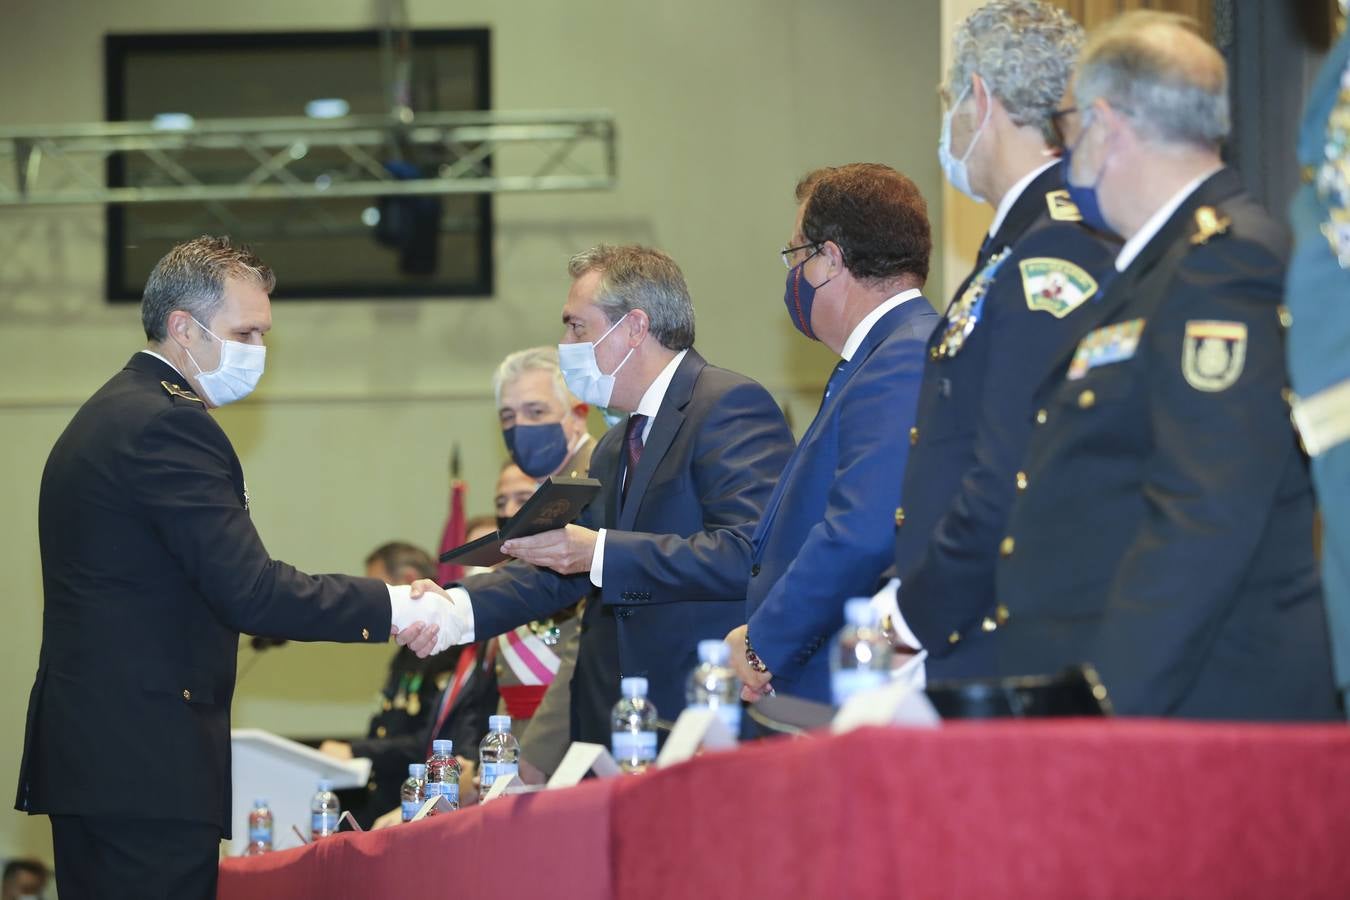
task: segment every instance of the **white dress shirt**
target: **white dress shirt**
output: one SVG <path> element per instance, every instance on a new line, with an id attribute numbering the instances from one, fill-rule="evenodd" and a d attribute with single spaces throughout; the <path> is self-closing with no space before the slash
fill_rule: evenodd
<path id="1" fill-rule="evenodd" d="M 646 416 L 642 434 L 644 445 L 647 440 L 673 378 L 688 351 L 684 350 L 678 353 L 657 376 L 644 394 L 633 414 Z M 590 581 L 597 587 L 602 587 L 605 542 L 607 529 L 601 528 L 598 533 L 590 571 Z M 630 473 L 625 470 L 624 475 L 625 484 Z"/>
<path id="2" fill-rule="evenodd" d="M 1025 175 L 1008 190 L 998 204 L 994 218 L 988 230 L 987 235 L 992 238 L 1003 224 L 1012 207 L 1035 179 L 1052 166 L 1060 164 L 1060 158 L 1054 158 Z"/>
<path id="3" fill-rule="evenodd" d="M 850 334 L 843 347 L 840 354 L 844 361 L 850 361 L 877 322 L 892 310 L 906 302 L 922 296 L 922 290 L 916 288 L 906 290 L 893 296 L 880 304 L 858 323 Z"/>
<path id="4" fill-rule="evenodd" d="M 1221 170 L 1222 166 L 1216 166 L 1188 183 L 1153 214 L 1137 232 L 1126 241 L 1119 252 L 1115 262 L 1115 269 L 1121 273 L 1131 264 L 1182 204 L 1197 190 L 1202 183 Z"/>

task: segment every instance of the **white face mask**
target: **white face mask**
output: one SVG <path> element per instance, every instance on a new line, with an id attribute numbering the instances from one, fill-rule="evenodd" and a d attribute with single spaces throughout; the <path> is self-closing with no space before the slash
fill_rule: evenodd
<path id="1" fill-rule="evenodd" d="M 207 401 L 214 407 L 220 407 L 248 396 L 256 387 L 264 371 L 266 346 L 245 344 L 241 342 L 221 339 L 193 317 L 193 321 L 204 331 L 221 343 L 221 355 L 217 367 L 209 372 L 204 372 L 185 346 L 184 350 L 198 371 L 196 380 Z"/>
<path id="2" fill-rule="evenodd" d="M 979 126 L 972 136 L 964 154 L 958 159 L 951 154 L 951 122 L 954 113 L 970 90 L 969 82 L 944 115 L 939 147 L 939 160 L 945 176 L 953 187 L 976 202 L 984 202 L 984 198 L 975 193 L 970 184 L 967 162 L 990 117 L 991 106 L 986 105 L 986 112 Z"/>
<path id="3" fill-rule="evenodd" d="M 567 386 L 581 402 L 604 408 L 609 406 L 615 382 L 615 376 L 633 353 L 632 348 L 611 374 L 601 373 L 595 351 L 596 346 L 607 338 L 624 320 L 626 316 L 615 323 L 598 341 L 582 343 L 565 343 L 558 346 L 560 367 Z"/>

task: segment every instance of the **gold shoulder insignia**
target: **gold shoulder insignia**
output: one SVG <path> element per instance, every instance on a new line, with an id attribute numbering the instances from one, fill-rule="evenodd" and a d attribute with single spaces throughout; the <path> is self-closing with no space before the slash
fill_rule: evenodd
<path id="1" fill-rule="evenodd" d="M 1019 264 L 1026 301 L 1030 311 L 1046 311 L 1056 318 L 1063 318 L 1096 293 L 1098 289 L 1098 283 L 1082 268 L 1066 260 L 1048 257 L 1037 257 L 1022 260 Z"/>
<path id="2" fill-rule="evenodd" d="M 168 395 L 199 403 L 205 404 L 203 400 L 190 390 L 184 388 L 177 384 L 173 384 L 166 381 L 160 381 L 161 385 Z"/>
<path id="3" fill-rule="evenodd" d="M 1207 244 L 1210 239 L 1216 236 L 1226 234 L 1231 226 L 1231 219 L 1223 215 L 1212 206 L 1202 206 L 1195 211 L 1195 220 L 1196 230 L 1189 239 L 1192 244 L 1198 246 Z"/>
<path id="4" fill-rule="evenodd" d="M 1082 218 L 1080 212 L 1071 199 L 1067 190 L 1061 189 L 1045 193 L 1045 198 L 1051 219 L 1058 221 L 1080 222 Z"/>

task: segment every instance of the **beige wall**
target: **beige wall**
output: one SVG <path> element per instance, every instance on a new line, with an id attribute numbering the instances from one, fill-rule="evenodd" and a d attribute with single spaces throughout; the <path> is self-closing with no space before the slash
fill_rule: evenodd
<path id="1" fill-rule="evenodd" d="M 273 554 L 310 571 L 356 571 L 366 550 L 396 536 L 431 545 L 445 512 L 448 447 L 460 441 L 474 510 L 485 510 L 501 451 L 487 381 L 495 361 L 513 348 L 556 340 L 568 253 L 601 240 L 645 241 L 666 248 L 683 264 L 698 306 L 699 347 L 708 358 L 760 378 L 791 409 L 798 432 L 808 423 L 831 359 L 793 333 L 780 305 L 784 271 L 775 253 L 789 233 L 794 179 L 811 166 L 861 160 L 888 162 L 914 176 L 940 221 L 936 155 L 939 4 L 930 0 L 740 0 L 511 2 L 409 0 L 416 27 L 491 26 L 495 104 L 500 108 L 606 107 L 619 118 L 621 186 L 614 193 L 501 198 L 497 205 L 498 296 L 488 302 L 278 303 L 266 377 L 256 399 L 219 413 L 243 460 L 258 526 Z M 135 309 L 101 301 L 102 227 L 98 209 L 0 213 L 0 590 L 7 612 L 0 639 L 5 677 L 0 695 L 0 790 L 11 790 L 19 762 L 23 717 L 40 641 L 41 585 L 35 526 L 38 481 L 47 450 L 77 406 L 140 345 Z M 0 125 L 96 120 L 102 113 L 101 37 L 104 32 L 348 28 L 373 25 L 371 0 L 242 0 L 224 5 L 147 0 L 23 0 L 8 10 L 0 45 L 8 76 L 0 101 Z M 309 734 L 360 728 L 389 649 L 314 645 L 270 651 L 242 678 L 236 700 L 236 723 Z M 46 820 L 0 813 L 0 853 L 49 853 Z M 931 294 L 942 296 L 936 265 Z M 285 259 L 271 261 L 285 279 Z"/>

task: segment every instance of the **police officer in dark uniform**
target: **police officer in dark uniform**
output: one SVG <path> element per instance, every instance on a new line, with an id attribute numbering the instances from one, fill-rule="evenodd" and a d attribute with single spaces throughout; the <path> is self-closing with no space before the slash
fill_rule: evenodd
<path id="1" fill-rule="evenodd" d="M 1293 413 L 1307 451 L 1312 455 L 1312 475 L 1321 503 L 1322 529 L 1322 569 L 1337 681 L 1344 702 L 1350 694 L 1350 441 L 1350 266 L 1350 36 L 1348 32 L 1332 51 L 1310 95 L 1297 151 L 1305 179 L 1292 207 L 1295 248 L 1288 275 L 1286 303 L 1293 318 L 1288 332 L 1290 376 L 1296 395 Z"/>
<path id="2" fill-rule="evenodd" d="M 239 460 L 208 410 L 247 396 L 262 374 L 274 276 L 254 255 L 222 238 L 203 237 L 175 247 L 153 270 L 143 297 L 142 317 L 149 344 L 78 410 L 49 456 L 40 487 L 39 530 L 45 596 L 42 647 L 30 699 L 16 808 L 52 819 L 57 882 L 63 898 L 214 898 L 220 839 L 229 835 L 231 815 L 230 706 L 240 632 L 301 640 L 375 643 L 420 621 L 448 627 L 452 608 L 442 592 L 411 600 L 409 588 L 388 587 L 376 579 L 307 575 L 269 557 L 248 515 L 249 499 Z"/>
<path id="3" fill-rule="evenodd" d="M 1074 80 L 1075 113 L 1068 125 L 1069 183 L 1086 222 L 1106 225 L 1127 239 L 1115 264 L 1118 274 L 1090 309 L 1090 329 L 1038 394 L 1034 430 L 1000 556 L 996 585 L 1000 626 L 994 652 L 1000 675 L 1043 673 L 1083 661 L 1095 664 L 1118 713 L 1236 719 L 1321 719 L 1337 714 L 1321 594 L 1312 548 L 1313 498 L 1306 464 L 1289 423 L 1280 314 L 1285 248 L 1283 231 L 1242 192 L 1237 174 L 1221 165 L 1218 147 L 1228 131 L 1227 72 L 1221 56 L 1180 16 L 1143 12 L 1124 15 L 1090 37 Z"/>
<path id="4" fill-rule="evenodd" d="M 1053 120 L 1083 40 L 1082 28 L 1067 14 L 1040 0 L 997 0 L 980 8 L 962 23 L 955 38 L 953 67 L 943 93 L 949 100 L 939 157 L 954 187 L 995 206 L 995 217 L 976 263 L 931 338 L 896 526 L 895 576 L 877 602 L 892 615 L 889 628 L 902 644 L 926 647 L 929 678 L 979 676 L 990 671 L 989 642 L 996 626 L 993 578 L 998 546 L 1013 497 L 1014 477 L 1030 435 L 1031 395 L 1061 354 L 1080 336 L 1084 307 L 1098 294 L 1100 275 L 1109 268 L 1115 245 L 1076 223 L 1080 216 L 1068 197 L 1055 149 L 1058 139 Z"/>

